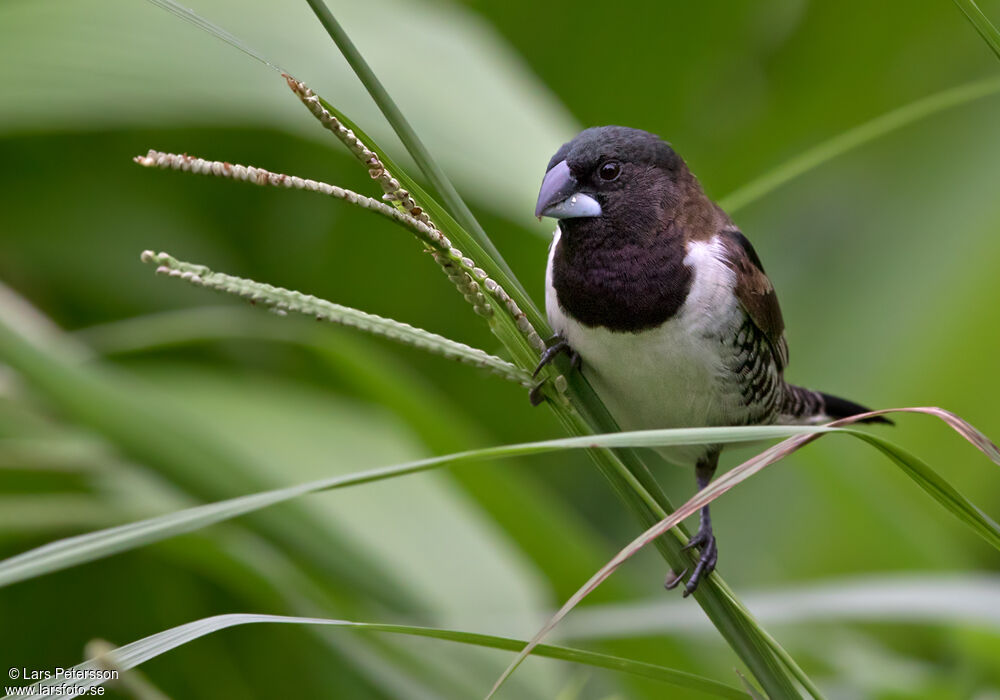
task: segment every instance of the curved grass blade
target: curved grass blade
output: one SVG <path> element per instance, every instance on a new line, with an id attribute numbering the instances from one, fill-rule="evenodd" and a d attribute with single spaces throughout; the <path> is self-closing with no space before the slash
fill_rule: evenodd
<path id="1" fill-rule="evenodd" d="M 444 172 L 437 164 L 350 38 L 322 0 L 306 0 L 352 68 L 423 173 L 468 232 L 474 237 L 492 260 L 513 279 L 516 279 L 503 257 L 473 215 Z"/>
<path id="2" fill-rule="evenodd" d="M 293 347 L 313 357 L 337 382 L 342 382 L 361 399 L 380 406 L 405 422 L 432 454 L 449 454 L 485 444 L 486 435 L 461 402 L 454 401 L 433 387 L 403 359 L 377 347 L 362 336 L 331 332 L 312 323 L 265 317 L 250 307 L 227 305 L 201 306 L 150 313 L 107 322 L 74 331 L 72 335 L 102 357 L 224 342 L 233 343 L 273 343 Z M 454 470 L 448 475 L 505 531 L 551 584 L 558 597 L 562 600 L 605 561 L 595 527 L 557 495 L 537 486 L 538 476 L 504 464 L 487 462 L 474 470 Z M 0 472 L 3 468 L 4 441 L 0 438 Z M 627 587 L 613 587 L 624 596 Z"/>
<path id="3" fill-rule="evenodd" d="M 42 698 L 66 696 L 61 690 L 74 691 L 74 695 L 84 694 L 104 683 L 107 670 L 125 671 L 206 635 L 240 625 L 255 624 L 287 624 L 324 626 L 362 631 L 396 634 L 435 639 L 488 648 L 515 651 L 524 641 L 497 636 L 417 626 L 369 623 L 332 619 L 256 614 L 227 614 L 206 618 L 172 628 L 111 650 L 100 656 L 73 667 L 74 675 L 93 675 L 98 677 L 78 680 L 52 679 L 33 683 L 31 696 Z M 656 680 L 675 687 L 696 691 L 711 697 L 730 698 L 747 698 L 747 694 L 737 688 L 693 674 L 666 667 L 600 653 L 560 646 L 543 645 L 535 649 L 535 655 L 626 673 Z M 18 697 L 13 693 L 4 698 Z M 56 693 L 56 687 L 62 685 L 62 689 Z"/>
<path id="4" fill-rule="evenodd" d="M 827 427 L 854 435 L 883 452 L 925 491 L 994 547 L 1000 551 L 1000 526 L 960 494 L 919 458 L 888 441 L 868 433 L 842 428 L 868 418 L 896 412 L 924 413 L 941 419 L 995 463 L 1000 466 L 1000 451 L 993 442 L 967 422 L 950 412 L 933 406 L 873 411 L 832 422 Z M 648 544 L 689 517 L 744 480 L 820 437 L 822 432 L 791 437 L 771 447 L 722 475 L 700 491 L 668 517 L 649 528 L 624 548 L 582 586 L 546 624 L 498 679 L 487 697 L 492 697 L 537 644 L 577 605 L 623 564 Z"/>
<path id="5" fill-rule="evenodd" d="M 858 126 L 843 132 L 803 152 L 720 199 L 718 204 L 731 213 L 743 208 L 767 195 L 796 178 L 850 151 L 899 129 L 940 112 L 1000 93 L 1000 80 L 991 79 L 970 83 L 946 90 L 920 99 L 879 116 Z"/>
<path id="6" fill-rule="evenodd" d="M 205 266 L 180 261 L 167 254 L 144 251 L 141 257 L 143 262 L 156 264 L 158 273 L 175 277 L 196 285 L 247 298 L 254 303 L 286 313 L 290 311 L 353 328 L 440 355 L 444 357 L 487 370 L 503 378 L 526 387 L 531 385 L 531 377 L 526 371 L 502 359 L 484 351 L 407 324 L 340 305 L 297 292 L 213 271 Z"/>
<path id="7" fill-rule="evenodd" d="M 955 0 L 956 5 L 960 8 L 967 18 L 997 57 L 1000 58 L 1000 33 L 978 6 L 975 0 Z"/>
<path id="8" fill-rule="evenodd" d="M 426 471 L 453 464 L 535 454 L 567 449 L 587 449 L 595 447 L 679 445 L 689 444 L 748 442 L 798 435 L 803 436 L 826 432 L 829 428 L 800 426 L 760 426 L 754 427 L 677 429 L 567 438 L 474 450 L 322 479 L 202 505 L 115 527 L 59 540 L 0 561 L 0 587 L 196 530 L 312 493 L 349 487 Z"/>
<path id="9" fill-rule="evenodd" d="M 775 639 L 760 625 L 740 602 L 720 575 L 708 579 L 692 596 L 726 642 L 746 665 L 764 690 L 773 697 L 794 697 L 798 695 L 795 684 L 797 678 L 806 688 L 810 687 L 807 676 Z M 644 527 L 649 527 L 675 509 L 647 466 L 649 455 L 641 456 L 633 448 L 610 450 L 588 450 L 587 454 L 621 500 Z M 585 378 L 579 372 L 569 372 L 569 395 L 573 408 L 551 403 L 553 410 L 567 431 L 576 435 L 589 435 L 597 431 L 612 432 L 620 429 Z M 687 539 L 681 526 L 653 542 L 659 554 L 671 569 L 679 572 L 691 564 L 691 553 L 683 549 Z"/>

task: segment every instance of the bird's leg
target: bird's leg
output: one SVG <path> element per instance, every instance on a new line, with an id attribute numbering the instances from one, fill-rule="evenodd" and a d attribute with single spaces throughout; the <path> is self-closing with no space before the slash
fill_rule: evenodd
<path id="1" fill-rule="evenodd" d="M 709 575 L 715 568 L 718 556 L 716 541 L 712 529 L 709 506 L 701 507 L 699 529 L 683 548 L 688 549 L 698 547 L 700 551 L 700 556 L 694 570 L 687 581 L 683 595 L 685 597 L 693 593 L 702 578 Z M 715 450 L 697 463 L 696 468 L 696 478 L 699 490 L 703 489 L 710 481 L 716 470 L 720 451 Z M 678 585 L 684 573 L 665 584 L 668 589 L 672 589 Z"/>
<path id="2" fill-rule="evenodd" d="M 556 334 L 546 342 L 547 348 L 542 354 L 540 360 L 531 377 L 536 378 L 543 368 L 552 362 L 560 353 L 567 353 L 570 358 L 571 366 L 575 369 L 579 369 L 581 365 L 581 359 L 579 353 L 572 349 L 568 342 L 563 336 Z M 545 399 L 540 390 L 545 383 L 544 380 L 534 386 L 529 393 L 529 398 L 532 405 L 537 406 Z"/>

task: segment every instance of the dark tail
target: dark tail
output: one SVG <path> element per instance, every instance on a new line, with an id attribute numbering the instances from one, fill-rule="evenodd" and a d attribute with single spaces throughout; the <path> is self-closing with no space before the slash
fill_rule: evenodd
<path id="1" fill-rule="evenodd" d="M 786 385 L 786 397 L 782 411 L 784 415 L 800 420 L 807 420 L 811 417 L 826 416 L 833 420 L 849 417 L 868 412 L 872 410 L 861 405 L 839 397 L 793 385 Z M 858 421 L 862 423 L 894 425 L 893 421 L 882 416 L 875 416 Z"/>
<path id="2" fill-rule="evenodd" d="M 833 419 L 844 418 L 868 412 L 872 409 L 842 398 L 820 392 L 818 392 L 823 402 L 825 410 L 824 412 Z M 861 420 L 860 423 L 881 424 L 895 425 L 893 421 L 883 416 L 876 416 Z"/>

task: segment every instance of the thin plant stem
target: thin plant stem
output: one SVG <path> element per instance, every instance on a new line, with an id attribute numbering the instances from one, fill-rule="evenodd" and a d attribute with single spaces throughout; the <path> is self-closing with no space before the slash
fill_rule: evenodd
<path id="1" fill-rule="evenodd" d="M 926 117 L 1000 92 L 1000 81 L 994 78 L 970 83 L 927 96 L 886 113 L 844 132 L 801 153 L 729 194 L 719 200 L 719 204 L 731 214 L 764 197 L 785 184 L 839 156 Z"/>
<path id="2" fill-rule="evenodd" d="M 163 252 L 144 251 L 140 257 L 143 262 L 157 265 L 157 273 L 180 279 L 194 285 L 242 297 L 282 314 L 289 312 L 305 315 L 316 319 L 350 327 L 492 372 L 505 379 L 526 387 L 531 385 L 531 379 L 526 371 L 500 358 L 481 350 L 405 323 L 382 317 L 297 292 L 213 271 L 205 266 L 182 262 Z"/>
<path id="3" fill-rule="evenodd" d="M 975 0 L 954 0 L 956 4 L 965 15 L 996 56 L 1000 59 L 1000 31 L 991 23 L 989 19 L 978 6 Z"/>
<path id="4" fill-rule="evenodd" d="M 319 20 L 336 44 L 406 148 L 429 181 L 466 230 L 472 235 L 494 261 L 516 282 L 516 278 L 501 254 L 487 235 L 444 172 L 438 165 L 350 38 L 322 0 L 306 0 Z"/>

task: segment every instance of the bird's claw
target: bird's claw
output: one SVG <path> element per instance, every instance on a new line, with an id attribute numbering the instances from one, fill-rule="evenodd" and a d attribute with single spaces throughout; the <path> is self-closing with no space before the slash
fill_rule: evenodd
<path id="1" fill-rule="evenodd" d="M 695 591 L 702 578 L 706 577 L 715 569 L 718 558 L 716 539 L 710 529 L 700 528 L 698 532 L 693 536 L 683 548 L 685 551 L 696 547 L 700 549 L 700 557 L 694 569 L 685 586 L 683 597 L 687 597 Z"/>
<path id="2" fill-rule="evenodd" d="M 529 399 L 531 406 L 539 406 L 545 399 L 542 389 L 547 381 L 543 380 L 532 387 L 529 391 Z"/>
<path id="3" fill-rule="evenodd" d="M 664 584 L 664 588 L 668 590 L 672 590 L 678 586 L 689 569 L 685 568 L 680 574 L 676 574 L 672 571 L 668 572 L 668 575 Z"/>
<path id="4" fill-rule="evenodd" d="M 545 350 L 541 355 L 540 360 L 531 377 L 536 378 L 544 367 L 552 362 L 561 352 L 569 355 L 571 367 L 579 371 L 582 363 L 579 353 L 573 350 L 567 341 L 560 335 L 555 335 L 547 341 Z M 529 400 L 532 406 L 536 406 L 542 403 L 545 398 L 542 390 L 547 380 L 543 380 L 531 388 L 529 392 Z"/>
<path id="5" fill-rule="evenodd" d="M 546 344 L 547 346 L 541 355 L 540 360 L 531 377 L 536 378 L 543 368 L 554 360 L 560 353 L 567 353 L 570 358 L 571 365 L 574 369 L 578 369 L 581 365 L 581 359 L 579 353 L 572 349 L 567 340 L 562 336 L 557 334 L 548 340 Z"/>

